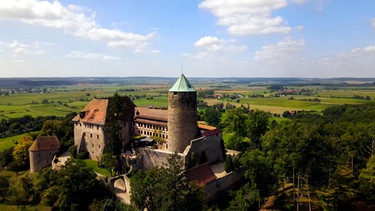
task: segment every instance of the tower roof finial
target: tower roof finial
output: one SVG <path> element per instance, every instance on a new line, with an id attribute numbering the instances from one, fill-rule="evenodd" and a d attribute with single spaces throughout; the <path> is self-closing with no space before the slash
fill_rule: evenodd
<path id="1" fill-rule="evenodd" d="M 196 90 L 194 88 L 186 78 L 183 73 L 182 73 L 178 80 L 175 83 L 169 90 L 171 92 L 196 92 Z"/>

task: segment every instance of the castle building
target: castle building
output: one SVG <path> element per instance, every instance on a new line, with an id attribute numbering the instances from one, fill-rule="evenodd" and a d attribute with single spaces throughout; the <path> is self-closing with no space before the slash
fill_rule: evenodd
<path id="1" fill-rule="evenodd" d="M 129 141 L 131 134 L 144 136 L 150 138 L 161 140 L 158 144 L 157 150 L 149 149 L 141 149 L 143 160 L 139 167 L 148 169 L 166 162 L 171 153 L 179 152 L 187 164 L 192 156 L 201 163 L 207 162 L 212 163 L 225 160 L 225 152 L 221 137 L 221 131 L 215 127 L 199 124 L 197 122 L 197 93 L 186 77 L 182 74 L 174 84 L 168 91 L 168 110 L 162 110 L 150 108 L 135 107 L 132 101 L 126 97 L 122 97 L 124 106 L 121 108 L 126 115 L 122 122 L 121 132 L 122 146 L 122 151 Z M 112 115 L 110 109 L 113 99 L 93 99 L 77 116 L 73 118 L 74 126 L 74 143 L 77 147 L 77 151 L 88 151 L 90 159 L 99 160 L 104 151 L 105 146 L 109 143 L 110 139 L 106 133 L 106 127 L 111 121 Z"/>
<path id="2" fill-rule="evenodd" d="M 168 121 L 167 110 L 140 107 L 136 107 L 135 110 L 134 119 L 132 129 L 133 134 L 140 135 L 148 137 L 157 137 L 164 141 L 165 143 L 168 139 Z"/>
<path id="3" fill-rule="evenodd" d="M 60 145 L 59 142 L 58 138 L 55 136 L 39 136 L 33 143 L 29 149 L 30 167 L 30 173 L 34 173 L 43 168 L 51 165 L 52 160 L 56 153 L 58 153 Z"/>
<path id="4" fill-rule="evenodd" d="M 130 142 L 131 149 L 122 154 L 121 158 L 126 164 L 130 164 L 132 168 L 141 169 L 150 169 L 156 166 L 160 166 L 164 165 L 173 153 L 178 153 L 185 166 L 184 174 L 189 178 L 198 182 L 198 184 L 204 187 L 205 193 L 208 200 L 213 199 L 219 192 L 229 188 L 243 176 L 235 171 L 228 174 L 214 172 L 211 166 L 224 166 L 223 162 L 226 157 L 226 153 L 220 129 L 208 125 L 198 124 L 197 119 L 197 93 L 186 77 L 182 74 L 174 84 L 168 91 L 168 110 L 155 109 L 151 107 L 146 108 L 142 107 L 137 107 L 127 97 L 123 97 L 122 106 L 116 106 L 124 111 L 121 112 L 126 114 L 122 120 L 122 125 L 120 133 L 122 143 L 121 150 L 124 150 L 127 143 Z M 100 159 L 105 147 L 111 140 L 107 133 L 107 128 L 116 114 L 111 107 L 117 104 L 108 99 L 94 99 L 73 119 L 74 125 L 74 144 L 77 145 L 78 150 L 88 151 L 90 158 L 96 160 Z M 147 147 L 147 144 L 136 145 L 134 140 L 130 140 L 130 135 L 139 135 L 145 138 L 147 142 L 150 139 L 157 139 L 157 146 Z M 124 185 L 129 186 L 125 180 Z"/>
<path id="5" fill-rule="evenodd" d="M 121 123 L 120 127 L 119 138 L 121 141 L 122 150 L 129 141 L 131 129 L 131 123 L 133 119 L 135 104 L 127 97 L 118 97 L 120 96 L 103 99 L 93 99 L 83 108 L 79 114 L 72 119 L 74 123 L 74 143 L 77 147 L 77 152 L 86 151 L 91 159 L 95 160 L 99 160 L 110 140 L 109 133 L 110 128 L 109 127 L 110 123 L 118 119 L 121 112 Z"/>

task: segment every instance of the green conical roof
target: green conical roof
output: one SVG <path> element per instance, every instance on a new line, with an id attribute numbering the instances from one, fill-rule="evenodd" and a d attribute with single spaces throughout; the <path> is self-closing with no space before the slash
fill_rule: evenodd
<path id="1" fill-rule="evenodd" d="M 178 80 L 175 83 L 169 90 L 171 92 L 196 92 L 196 91 L 190 83 L 183 74 L 182 74 Z"/>

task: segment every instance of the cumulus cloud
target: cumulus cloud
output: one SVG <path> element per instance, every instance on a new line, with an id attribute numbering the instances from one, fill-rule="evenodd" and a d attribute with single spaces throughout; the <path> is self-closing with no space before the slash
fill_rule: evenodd
<path id="1" fill-rule="evenodd" d="M 103 28 L 98 26 L 95 19 L 95 13 L 86 14 L 88 10 L 79 6 L 71 4 L 66 7 L 62 5 L 57 1 L 49 2 L 50 1 L 27 0 L 15 0 L 11 1 L 0 1 L 0 20 L 17 20 L 25 23 L 39 25 L 45 27 L 49 27 L 62 29 L 66 33 L 72 34 L 79 37 L 94 40 L 105 41 L 109 47 L 116 47 L 131 48 L 137 51 L 141 51 L 144 47 L 148 45 L 148 41 L 154 36 L 154 32 L 144 35 L 112 29 Z"/>
<path id="2" fill-rule="evenodd" d="M 86 53 L 79 51 L 71 51 L 67 56 L 67 57 L 79 59 L 94 60 L 101 60 L 105 61 L 112 60 L 119 60 L 120 58 L 112 56 L 104 55 L 105 54 L 91 53 Z"/>
<path id="3" fill-rule="evenodd" d="M 21 43 L 17 41 L 14 41 L 10 43 L 5 44 L 12 50 L 12 52 L 15 54 L 37 54 L 37 55 L 45 53 L 40 49 L 40 44 L 41 43 L 37 42 L 31 45 L 23 43 Z"/>
<path id="4" fill-rule="evenodd" d="M 244 0 L 240 1 L 224 0 L 205 0 L 199 4 L 199 8 L 208 10 L 218 18 L 217 24 L 222 25 L 227 27 L 227 31 L 231 34 L 238 35 L 263 34 L 278 33 L 289 33 L 292 29 L 288 26 L 284 25 L 284 21 L 282 17 L 278 16 L 273 18 L 271 13 L 275 10 L 286 6 L 287 4 L 286 0 Z"/>
<path id="5" fill-rule="evenodd" d="M 369 46 L 361 48 L 356 48 L 344 53 L 342 53 L 332 57 L 326 57 L 319 60 L 319 64 L 327 66 L 329 66 L 338 70 L 350 70 L 352 73 L 355 70 L 360 71 L 365 70 L 369 71 L 373 71 L 375 67 L 375 62 L 373 58 L 375 57 L 375 45 L 371 45 L 373 46 Z"/>
<path id="6" fill-rule="evenodd" d="M 305 45 L 305 41 L 303 40 L 298 40 L 284 39 L 279 42 L 275 44 L 263 46 L 260 50 L 255 52 L 255 56 L 252 58 L 255 60 L 266 60 L 269 62 L 280 62 L 288 60 L 293 60 L 297 57 L 301 55 L 301 53 L 303 50 Z"/>
<path id="7" fill-rule="evenodd" d="M 224 64 L 231 65 L 237 62 L 234 58 L 237 55 L 241 55 L 247 51 L 247 46 L 243 45 L 236 45 L 236 41 L 232 39 L 230 40 L 221 39 L 217 37 L 211 36 L 204 36 L 196 41 L 194 44 L 196 51 L 195 53 L 187 53 L 183 54 L 184 57 L 195 60 L 190 63 L 196 63 L 210 65 L 215 64 L 219 66 Z"/>
<path id="8" fill-rule="evenodd" d="M 225 41 L 216 37 L 208 36 L 206 36 L 201 38 L 193 45 L 196 47 L 202 47 L 206 49 L 208 51 L 219 51 L 223 49 L 225 44 Z"/>
<path id="9" fill-rule="evenodd" d="M 193 45 L 197 47 L 203 46 L 212 45 L 222 44 L 224 41 L 225 40 L 221 40 L 216 37 L 208 36 L 206 36 L 201 38 Z"/>
<path id="10" fill-rule="evenodd" d="M 247 46 L 241 45 L 243 46 L 235 45 L 235 40 L 230 40 L 228 41 L 224 39 L 220 39 L 216 37 L 210 36 L 205 36 L 196 41 L 194 45 L 196 47 L 201 51 L 198 55 L 202 55 L 199 57 L 210 54 L 217 53 L 217 54 L 222 53 L 229 53 L 227 52 L 234 53 L 243 52 L 247 50 Z"/>

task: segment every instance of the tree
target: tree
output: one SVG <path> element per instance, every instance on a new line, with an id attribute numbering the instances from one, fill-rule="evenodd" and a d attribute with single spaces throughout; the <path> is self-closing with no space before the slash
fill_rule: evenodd
<path id="1" fill-rule="evenodd" d="M 4 149 L 4 150 L 0 152 L 0 168 L 5 168 L 3 167 L 9 166 L 7 165 L 13 161 L 13 156 L 12 154 L 14 147 L 12 147 L 8 149 Z"/>
<path id="2" fill-rule="evenodd" d="M 24 197 L 26 202 L 29 202 L 30 197 L 34 196 L 34 189 L 33 185 L 32 180 L 30 177 L 26 176 L 27 177 L 22 177 L 21 180 L 22 187 L 24 191 Z"/>
<path id="3" fill-rule="evenodd" d="M 167 164 L 161 167 L 155 167 L 148 171 L 138 171 L 131 179 L 132 192 L 131 201 L 141 210 L 145 209 L 150 210 L 201 210 L 203 206 L 203 202 L 202 189 L 196 183 L 189 181 L 183 173 L 183 164 L 181 159 L 177 154 L 173 154 L 168 160 Z"/>
<path id="4" fill-rule="evenodd" d="M 339 166 L 335 173 L 331 186 L 326 188 L 321 189 L 316 191 L 319 199 L 319 203 L 321 207 L 325 210 L 343 210 L 351 204 L 356 197 L 357 192 L 356 187 L 356 183 L 355 178 L 351 169 L 346 166 Z"/>
<path id="5" fill-rule="evenodd" d="M 241 163 L 245 169 L 245 178 L 248 180 L 250 189 L 256 197 L 256 202 L 263 203 L 266 197 L 273 193 L 277 190 L 277 176 L 274 171 L 273 164 L 270 158 L 266 156 L 263 152 L 258 149 L 253 149 L 255 150 L 246 151 L 240 159 Z"/>
<path id="6" fill-rule="evenodd" d="M 220 122 L 221 114 L 221 112 L 215 109 L 213 109 L 209 108 L 208 110 L 207 108 L 204 114 L 204 121 L 208 124 L 214 126 L 219 126 Z"/>
<path id="7" fill-rule="evenodd" d="M 359 181 L 359 188 L 362 194 L 363 193 L 365 195 L 368 200 L 375 200 L 375 157 L 374 155 L 370 157 L 366 165 L 366 168 L 363 169 L 358 177 Z"/>
<path id="8" fill-rule="evenodd" d="M 71 115 L 67 115 L 64 119 L 60 120 L 46 120 L 43 124 L 43 126 L 40 132 L 39 131 L 39 136 L 49 136 L 56 135 L 58 138 L 60 142 L 60 149 L 62 152 L 67 151 L 69 147 L 73 145 L 73 142 L 72 137 L 74 136 L 73 123 L 71 120 L 72 119 Z"/>
<path id="9" fill-rule="evenodd" d="M 33 138 L 29 135 L 24 135 L 18 140 L 18 144 L 14 147 L 12 154 L 17 166 L 18 166 L 22 169 L 26 169 L 28 167 L 29 163 L 29 149 L 30 147 L 33 143 Z"/>
<path id="10" fill-rule="evenodd" d="M 121 150 L 123 150 L 122 141 L 123 143 L 122 130 L 123 126 L 124 128 L 123 121 L 130 118 L 127 116 L 126 111 L 129 110 L 123 98 L 116 92 L 109 100 L 108 108 L 107 112 L 105 132 L 108 136 L 106 137 L 108 144 L 106 144 L 105 152 L 107 152 L 113 155 L 117 155 L 121 154 Z"/>
<path id="11" fill-rule="evenodd" d="M 231 149 L 238 150 L 242 151 L 246 149 L 249 144 L 248 131 L 249 116 L 245 114 L 246 112 L 244 108 L 243 107 L 239 107 L 239 108 L 228 110 L 222 115 L 221 125 L 222 125 L 224 129 L 224 133 L 227 134 L 228 139 L 225 140 L 226 147 Z"/>
<path id="12" fill-rule="evenodd" d="M 61 188 L 61 193 L 58 200 L 59 204 L 61 210 L 86 210 L 91 203 L 97 191 L 100 195 L 99 181 L 96 179 L 96 175 L 91 168 L 87 167 L 83 161 L 77 160 L 68 160 L 59 172 L 59 178 L 58 184 Z"/>
<path id="13" fill-rule="evenodd" d="M 257 111 L 250 112 L 249 115 L 249 119 L 250 123 L 246 125 L 248 125 L 248 129 L 250 140 L 254 148 L 260 148 L 261 146 L 261 137 L 268 131 L 269 127 L 269 120 L 271 116 L 272 115 L 268 112 L 261 111 L 259 110 L 255 110 Z"/>
<path id="14" fill-rule="evenodd" d="M 0 196 L 1 196 L 3 201 L 7 200 L 6 199 L 5 196 L 6 196 L 9 190 L 10 184 L 8 178 L 2 175 L 0 175 Z"/>

